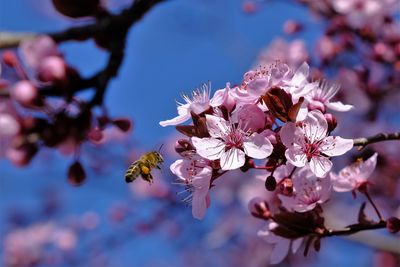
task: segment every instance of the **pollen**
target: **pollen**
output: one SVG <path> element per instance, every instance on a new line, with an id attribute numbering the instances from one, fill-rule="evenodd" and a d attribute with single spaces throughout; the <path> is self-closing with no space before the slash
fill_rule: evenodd
<path id="1" fill-rule="evenodd" d="M 150 169 L 149 168 L 145 166 L 141 166 L 141 172 L 144 174 L 149 174 L 150 173 Z"/>

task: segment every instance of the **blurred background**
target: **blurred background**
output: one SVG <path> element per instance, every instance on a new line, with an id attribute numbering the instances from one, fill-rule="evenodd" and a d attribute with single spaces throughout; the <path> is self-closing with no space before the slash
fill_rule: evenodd
<path id="1" fill-rule="evenodd" d="M 234 173 L 212 192 L 212 204 L 202 222 L 191 217 L 191 208 L 181 202 L 178 192 L 182 189 L 172 185 L 174 179 L 168 167 L 178 156 L 173 149 L 178 135 L 174 127 L 160 127 L 159 121 L 176 117 L 176 101 L 181 101 L 181 93 L 189 93 L 203 82 L 211 81 L 213 91 L 224 88 L 226 83 L 241 84 L 243 74 L 259 62 L 261 51 L 278 38 L 282 38 L 280 47 L 300 38 L 301 43 L 291 62 L 297 66 L 311 57 L 301 49 L 316 52 L 315 43 L 324 31 L 324 22 L 303 6 L 289 1 L 193 0 L 174 0 L 160 4 L 146 14 L 142 20 L 131 28 L 128 36 L 125 59 L 117 77 L 110 83 L 106 93 L 105 104 L 111 116 L 129 117 L 133 123 L 131 131 L 127 134 L 111 128 L 104 132 L 106 141 L 100 145 L 86 143 L 81 147 L 82 163 L 86 168 L 88 179 L 79 187 L 69 186 L 65 173 L 73 159 L 51 149 L 43 148 L 27 167 L 20 168 L 0 157 L 0 223 L 1 245 L 0 254 L 3 266 L 112 266 L 267 266 L 270 250 L 269 245 L 257 237 L 257 232 L 266 225 L 251 217 L 247 210 L 247 201 L 257 192 L 263 195 L 264 185 L 256 180 L 243 184 L 243 173 Z M 304 258 L 301 252 L 286 259 L 280 266 L 394 266 L 398 263 L 392 251 L 381 244 L 398 244 L 399 239 L 387 239 L 379 231 L 350 239 L 336 238 L 323 239 L 321 251 Z M 28 32 L 57 32 L 74 25 L 86 24 L 88 20 L 72 20 L 57 13 L 49 0 L 0 1 L 0 30 L 5 31 Z M 69 65 L 78 69 L 83 76 L 88 76 L 101 69 L 106 62 L 106 53 L 92 41 L 78 42 L 61 43 L 59 47 Z M 155 183 L 151 185 L 141 182 L 126 185 L 123 174 L 130 163 L 145 152 L 158 149 L 162 143 L 166 161 L 161 172 L 154 171 Z M 332 208 L 340 219 L 346 218 L 351 210 L 356 215 L 360 200 L 354 204 L 350 195 Z M 110 0 L 105 2 L 109 9 L 117 12 L 131 3 L 127 0 Z M 399 129 L 399 109 L 386 110 L 392 117 L 385 127 Z M 305 30 L 296 35 L 289 30 L 288 20 L 301 24 Z M 346 133 L 346 129 L 353 121 L 338 129 Z M 373 239 L 377 242 L 364 241 Z"/>

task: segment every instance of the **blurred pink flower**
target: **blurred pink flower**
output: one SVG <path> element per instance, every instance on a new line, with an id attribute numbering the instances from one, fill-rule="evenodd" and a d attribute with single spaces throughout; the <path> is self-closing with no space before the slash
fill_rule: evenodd
<path id="1" fill-rule="evenodd" d="M 376 166 L 378 154 L 376 153 L 365 161 L 358 161 L 344 168 L 337 174 L 331 172 L 330 176 L 333 185 L 333 189 L 338 192 L 345 192 L 357 189 L 361 185 L 365 183 L 374 170 Z"/>
<path id="2" fill-rule="evenodd" d="M 288 161 L 296 167 L 303 167 L 308 165 L 313 173 L 318 177 L 323 177 L 330 171 L 332 164 L 328 157 L 336 156 L 344 154 L 353 147 L 353 139 L 346 139 L 336 136 L 327 136 L 328 124 L 323 114 L 318 110 L 314 110 L 309 112 L 305 120 L 296 124 L 290 122 L 285 124 L 282 128 L 280 132 L 281 139 L 283 143 L 287 148 L 285 155 Z"/>
<path id="3" fill-rule="evenodd" d="M 236 126 L 222 118 L 210 115 L 206 115 L 206 121 L 208 130 L 211 137 L 205 138 L 192 137 L 192 141 L 199 155 L 207 159 L 212 160 L 220 159 L 221 170 L 230 170 L 239 168 L 245 164 L 245 155 L 258 159 L 262 159 L 268 157 L 272 152 L 273 148 L 271 142 L 265 137 L 257 133 L 250 135 L 242 129 L 240 125 Z"/>
<path id="4" fill-rule="evenodd" d="M 238 122 L 241 126 L 242 124 L 242 128 L 245 132 L 249 132 L 252 133 L 264 128 L 265 127 L 265 123 L 266 117 L 264 113 L 257 105 L 253 104 L 246 104 L 242 106 L 239 106 L 239 108 L 232 112 L 232 116 L 231 119 Z"/>
<path id="5" fill-rule="evenodd" d="M 286 42 L 284 39 L 279 38 L 272 41 L 270 45 L 263 50 L 259 55 L 257 60 L 255 66 L 270 65 L 277 61 L 280 61 L 288 65 L 289 67 L 294 68 L 298 66 L 303 62 L 308 60 L 309 56 L 307 49 L 306 49 L 304 41 L 299 39 L 290 42 Z"/>

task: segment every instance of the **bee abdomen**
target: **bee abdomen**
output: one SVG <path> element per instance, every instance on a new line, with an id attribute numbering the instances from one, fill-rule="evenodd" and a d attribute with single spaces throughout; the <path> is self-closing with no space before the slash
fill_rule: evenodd
<path id="1" fill-rule="evenodd" d="M 129 168 L 127 170 L 125 174 L 125 180 L 127 183 L 132 182 L 135 180 L 140 173 L 140 170 L 136 163 L 136 162 L 132 164 L 131 164 Z"/>

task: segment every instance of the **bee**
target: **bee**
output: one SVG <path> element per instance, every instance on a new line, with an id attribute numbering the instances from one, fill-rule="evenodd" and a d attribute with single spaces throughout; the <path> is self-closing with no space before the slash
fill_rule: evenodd
<path id="1" fill-rule="evenodd" d="M 130 165 L 125 174 L 125 181 L 128 183 L 133 182 L 139 175 L 143 178 L 142 179 L 150 183 L 154 182 L 153 181 L 153 177 L 150 171 L 154 168 L 161 169 L 161 166 L 164 161 L 163 157 L 160 153 L 156 151 L 152 151 L 143 155 L 137 160 Z"/>

